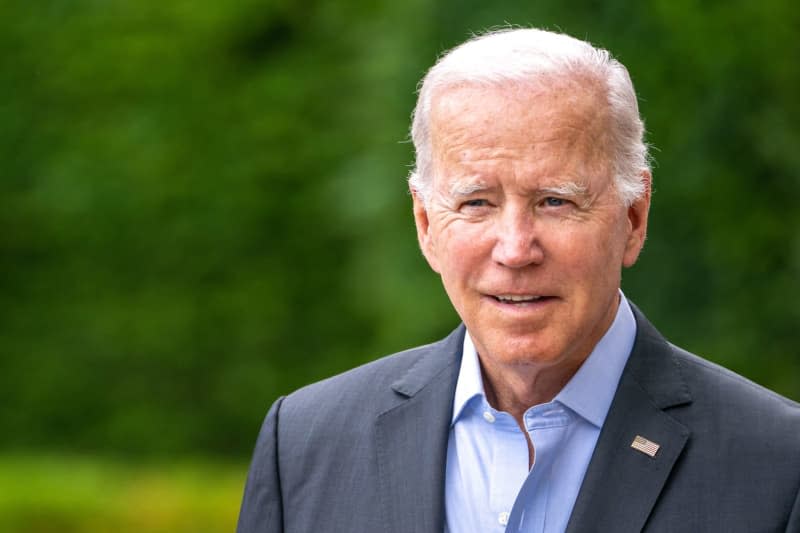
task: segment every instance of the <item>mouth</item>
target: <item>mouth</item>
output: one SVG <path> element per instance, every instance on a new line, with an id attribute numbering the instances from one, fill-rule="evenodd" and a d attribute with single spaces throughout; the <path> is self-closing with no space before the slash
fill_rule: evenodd
<path id="1" fill-rule="evenodd" d="M 541 295 L 522 295 L 501 294 L 497 295 L 489 295 L 499 303 L 507 304 L 520 305 L 542 302 L 555 298 L 551 296 Z"/>

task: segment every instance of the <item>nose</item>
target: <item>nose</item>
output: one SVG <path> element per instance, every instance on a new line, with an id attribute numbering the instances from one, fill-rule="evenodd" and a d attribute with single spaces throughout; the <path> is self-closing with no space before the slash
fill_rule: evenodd
<path id="1" fill-rule="evenodd" d="M 520 268 L 541 263 L 544 257 L 544 253 L 537 235 L 537 224 L 533 213 L 526 209 L 508 209 L 499 219 L 496 228 L 495 244 L 492 253 L 493 260 L 497 263 L 510 268 Z"/>

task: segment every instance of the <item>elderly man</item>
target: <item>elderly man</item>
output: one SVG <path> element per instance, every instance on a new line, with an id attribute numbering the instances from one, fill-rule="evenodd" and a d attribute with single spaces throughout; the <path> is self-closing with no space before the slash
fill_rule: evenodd
<path id="1" fill-rule="evenodd" d="M 396 354 L 300 390 L 276 402 L 269 412 L 258 439 L 241 510 L 239 532 L 591 532 L 800 532 L 800 406 L 668 343 L 620 291 L 621 269 L 635 263 L 646 236 L 651 180 L 636 96 L 626 69 L 605 51 L 564 35 L 530 29 L 495 32 L 473 39 L 449 52 L 428 72 L 421 87 L 412 130 L 418 163 L 410 179 L 417 232 L 423 255 L 437 274 L 464 324 L 440 342 Z"/>

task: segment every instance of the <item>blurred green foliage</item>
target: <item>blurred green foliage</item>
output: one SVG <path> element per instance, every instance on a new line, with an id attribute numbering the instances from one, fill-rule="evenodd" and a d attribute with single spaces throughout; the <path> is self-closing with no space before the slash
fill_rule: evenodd
<path id="1" fill-rule="evenodd" d="M 457 325 L 457 318 L 417 250 L 405 180 L 413 152 L 406 140 L 416 83 L 439 53 L 479 30 L 507 22 L 562 30 L 608 48 L 631 69 L 657 162 L 649 241 L 638 265 L 625 274 L 624 290 L 673 341 L 800 400 L 800 235 L 800 99 L 800 66 L 795 53 L 800 10 L 788 0 L 701 2 L 685 0 L 496 2 L 411 0 L 407 2 L 171 1 L 0 1 L 0 226 L 0 448 L 163 456 L 200 453 L 247 458 L 268 405 L 279 394 L 389 352 L 436 339 Z"/>
<path id="2" fill-rule="evenodd" d="M 18 533 L 81 533 L 104 532 L 127 533 L 215 533 L 234 530 L 244 478 L 245 465 L 210 464 L 202 461 L 137 465 L 76 457 L 20 456 L 0 456 L 0 531 Z"/>

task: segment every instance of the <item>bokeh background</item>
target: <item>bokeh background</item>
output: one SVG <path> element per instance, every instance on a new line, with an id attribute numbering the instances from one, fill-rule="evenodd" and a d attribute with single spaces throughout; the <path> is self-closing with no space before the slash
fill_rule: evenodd
<path id="1" fill-rule="evenodd" d="M 192 532 L 233 531 L 247 464 L 263 415 L 277 395 L 387 353 L 442 337 L 458 323 L 443 292 L 417 251 L 405 178 L 413 157 L 407 134 L 416 83 L 441 52 L 481 29 L 508 23 L 558 29 L 608 48 L 628 66 L 638 90 L 657 164 L 649 240 L 639 263 L 624 275 L 624 289 L 671 340 L 796 400 L 800 397 L 800 63 L 797 59 L 800 13 L 794 1 L 604 0 L 514 2 L 408 0 L 404 2 L 251 0 L 1 1 L 0 19 L 0 530 L 27 532 Z"/>

